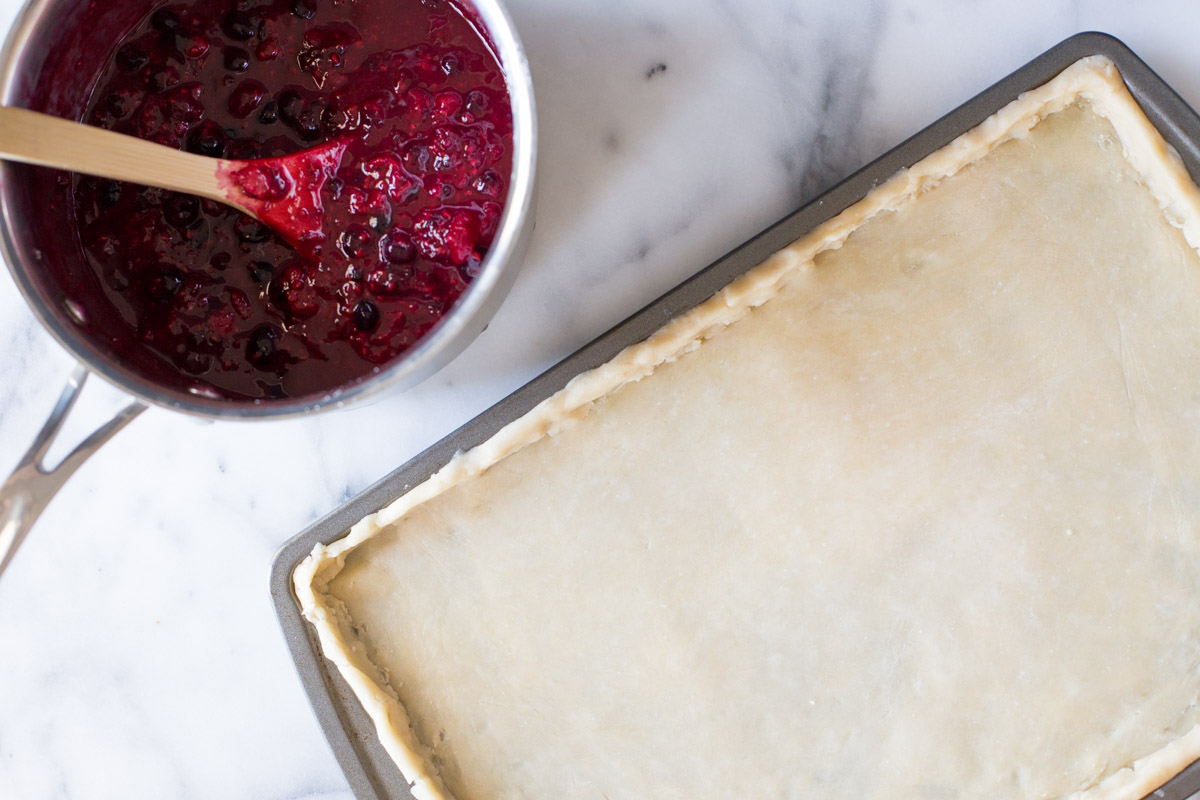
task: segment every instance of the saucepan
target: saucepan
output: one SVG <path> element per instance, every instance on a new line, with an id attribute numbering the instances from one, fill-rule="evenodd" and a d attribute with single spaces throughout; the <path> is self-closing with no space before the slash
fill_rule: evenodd
<path id="1" fill-rule="evenodd" d="M 477 274 L 449 312 L 408 350 L 366 377 L 318 395 L 263 402 L 224 398 L 204 392 L 184 391 L 135 367 L 126 353 L 112 346 L 103 327 L 88 318 L 88 280 L 63 280 L 55 275 L 87 273 L 78 251 L 44 225 L 47 198 L 30 189 L 30 166 L 0 164 L 0 247 L 17 286 L 42 325 L 79 363 L 39 435 L 0 491 L 0 573 L 6 567 L 41 511 L 75 470 L 102 445 L 151 405 L 203 418 L 226 420 L 278 419 L 314 413 L 360 400 L 382 390 L 411 386 L 446 364 L 483 330 L 514 281 L 533 227 L 536 132 L 533 90 L 528 61 L 509 14 L 498 0 L 475 0 L 461 6 L 491 44 L 502 65 L 512 105 L 513 154 L 508 193 L 496 233 Z M 95 40 L 115 42 L 118 34 L 159 4 L 155 1 L 96 4 L 95 0 L 29 0 L 19 15 L 0 53 L 0 102 L 77 118 L 105 53 L 96 53 Z M 42 462 L 88 376 L 94 374 L 129 394 L 131 402 L 87 437 L 56 467 L 48 470 Z M 50 69 L 52 59 L 75 59 L 73 85 L 56 85 L 48 94 L 38 79 Z"/>

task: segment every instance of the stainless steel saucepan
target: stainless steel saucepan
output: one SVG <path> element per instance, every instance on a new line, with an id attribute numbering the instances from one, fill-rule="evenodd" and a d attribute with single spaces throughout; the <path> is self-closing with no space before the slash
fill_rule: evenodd
<path id="1" fill-rule="evenodd" d="M 0 164 L 0 248 L 20 291 L 44 327 L 80 362 L 45 425 L 7 482 L 0 489 L 0 574 L 42 511 L 73 471 L 151 404 L 205 418 L 242 420 L 273 419 L 313 413 L 355 401 L 384 389 L 411 386 L 446 364 L 483 330 L 513 283 L 533 228 L 536 128 L 533 87 L 527 58 L 508 12 L 498 0 L 473 0 L 470 6 L 488 36 L 504 68 L 513 110 L 513 163 L 509 191 L 498 231 L 479 273 L 448 315 L 412 349 L 368 378 L 318 397 L 263 403 L 216 398 L 204 392 L 187 392 L 146 379 L 104 346 L 103 336 L 89 333 L 75 294 L 80 289 L 59 285 L 48 266 L 67 258 L 70 273 L 85 274 L 82 257 L 35 223 L 46 202 L 29 191 L 28 166 Z M 116 45 L 117 37 L 158 2 L 103 4 L 98 16 L 96 0 L 29 0 L 19 15 L 0 53 L 0 104 L 37 108 L 78 120 L 103 56 L 83 44 L 107 36 Z M 94 373 L 132 396 L 129 404 L 82 442 L 53 470 L 41 464 L 89 374 Z M 40 76 L 55 59 L 76 58 L 77 86 L 56 86 L 52 94 L 36 93 Z"/>

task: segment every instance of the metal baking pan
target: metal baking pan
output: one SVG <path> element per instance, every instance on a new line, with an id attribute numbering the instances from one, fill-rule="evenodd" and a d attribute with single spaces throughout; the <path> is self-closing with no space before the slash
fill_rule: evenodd
<path id="1" fill-rule="evenodd" d="M 317 543 L 329 543 L 343 536 L 354 523 L 392 502 L 448 462 L 456 452 L 474 447 L 563 387 L 574 376 L 608 361 L 627 346 L 645 338 L 669 320 L 705 300 L 734 279 L 863 197 L 872 187 L 950 142 L 1026 91 L 1043 84 L 1080 58 L 1103 54 L 1115 62 L 1134 97 L 1168 142 L 1179 152 L 1193 177 L 1200 176 L 1200 118 L 1167 84 L 1119 40 L 1102 33 L 1081 33 L 1060 43 L 694 276 L 550 369 L 286 543 L 277 553 L 271 570 L 271 590 L 281 627 L 316 715 L 356 797 L 360 800 L 410 800 L 407 782 L 380 744 L 373 724 L 334 667 L 321 654 L 314 630 L 303 620 L 292 588 L 291 573 Z M 1165 800 L 1183 800 L 1200 791 L 1200 760 L 1149 797 Z"/>

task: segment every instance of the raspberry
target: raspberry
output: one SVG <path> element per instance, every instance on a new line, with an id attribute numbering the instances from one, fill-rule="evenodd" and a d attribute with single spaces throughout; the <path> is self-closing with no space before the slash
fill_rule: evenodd
<path id="1" fill-rule="evenodd" d="M 231 96 L 228 102 L 229 111 L 236 119 L 243 119 L 255 111 L 261 103 L 266 93 L 266 87 L 259 81 L 252 79 L 246 79 L 240 83 Z"/>
<path id="2" fill-rule="evenodd" d="M 282 296 L 287 310 L 293 318 L 304 320 L 311 317 L 319 312 L 321 305 L 320 298 L 314 286 L 314 276 L 299 264 L 293 264 L 283 270 L 279 278 L 272 282 L 272 290 L 278 287 L 277 292 Z"/>
<path id="3" fill-rule="evenodd" d="M 421 253 L 429 259 L 453 265 L 465 265 L 474 253 L 476 244 L 480 236 L 479 218 L 474 212 L 455 208 L 430 208 L 422 211 L 417 218 L 414 228 L 414 238 Z"/>
<path id="4" fill-rule="evenodd" d="M 256 328 L 247 339 L 246 350 L 247 359 L 261 368 L 268 367 L 276 361 L 279 354 L 280 344 L 283 337 L 282 331 L 276 325 L 266 324 Z"/>

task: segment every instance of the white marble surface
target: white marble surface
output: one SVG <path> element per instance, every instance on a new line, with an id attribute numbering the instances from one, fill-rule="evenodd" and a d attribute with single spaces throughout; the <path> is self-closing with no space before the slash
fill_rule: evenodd
<path id="1" fill-rule="evenodd" d="M 80 471 L 47 511 L 0 585 L 0 798 L 348 798 L 350 794 L 311 714 L 277 628 L 267 589 L 267 569 L 275 549 L 296 532 L 593 337 L 819 191 L 1071 33 L 1099 28 L 1123 39 L 1193 104 L 1200 104 L 1200 5 L 1193 2 L 913 0 L 509 0 L 534 68 L 540 115 L 541 204 L 534 243 L 517 285 L 490 327 L 457 362 L 416 389 L 315 418 L 280 423 L 204 424 L 157 409 L 143 415 Z M 5 272 L 0 275 L 0 473 L 7 474 L 56 399 L 73 362 L 36 323 Z M 81 403 L 76 435 L 121 403 L 120 394 L 93 380 Z M 19 4 L 0 0 L 0 26 L 7 27 Z"/>

